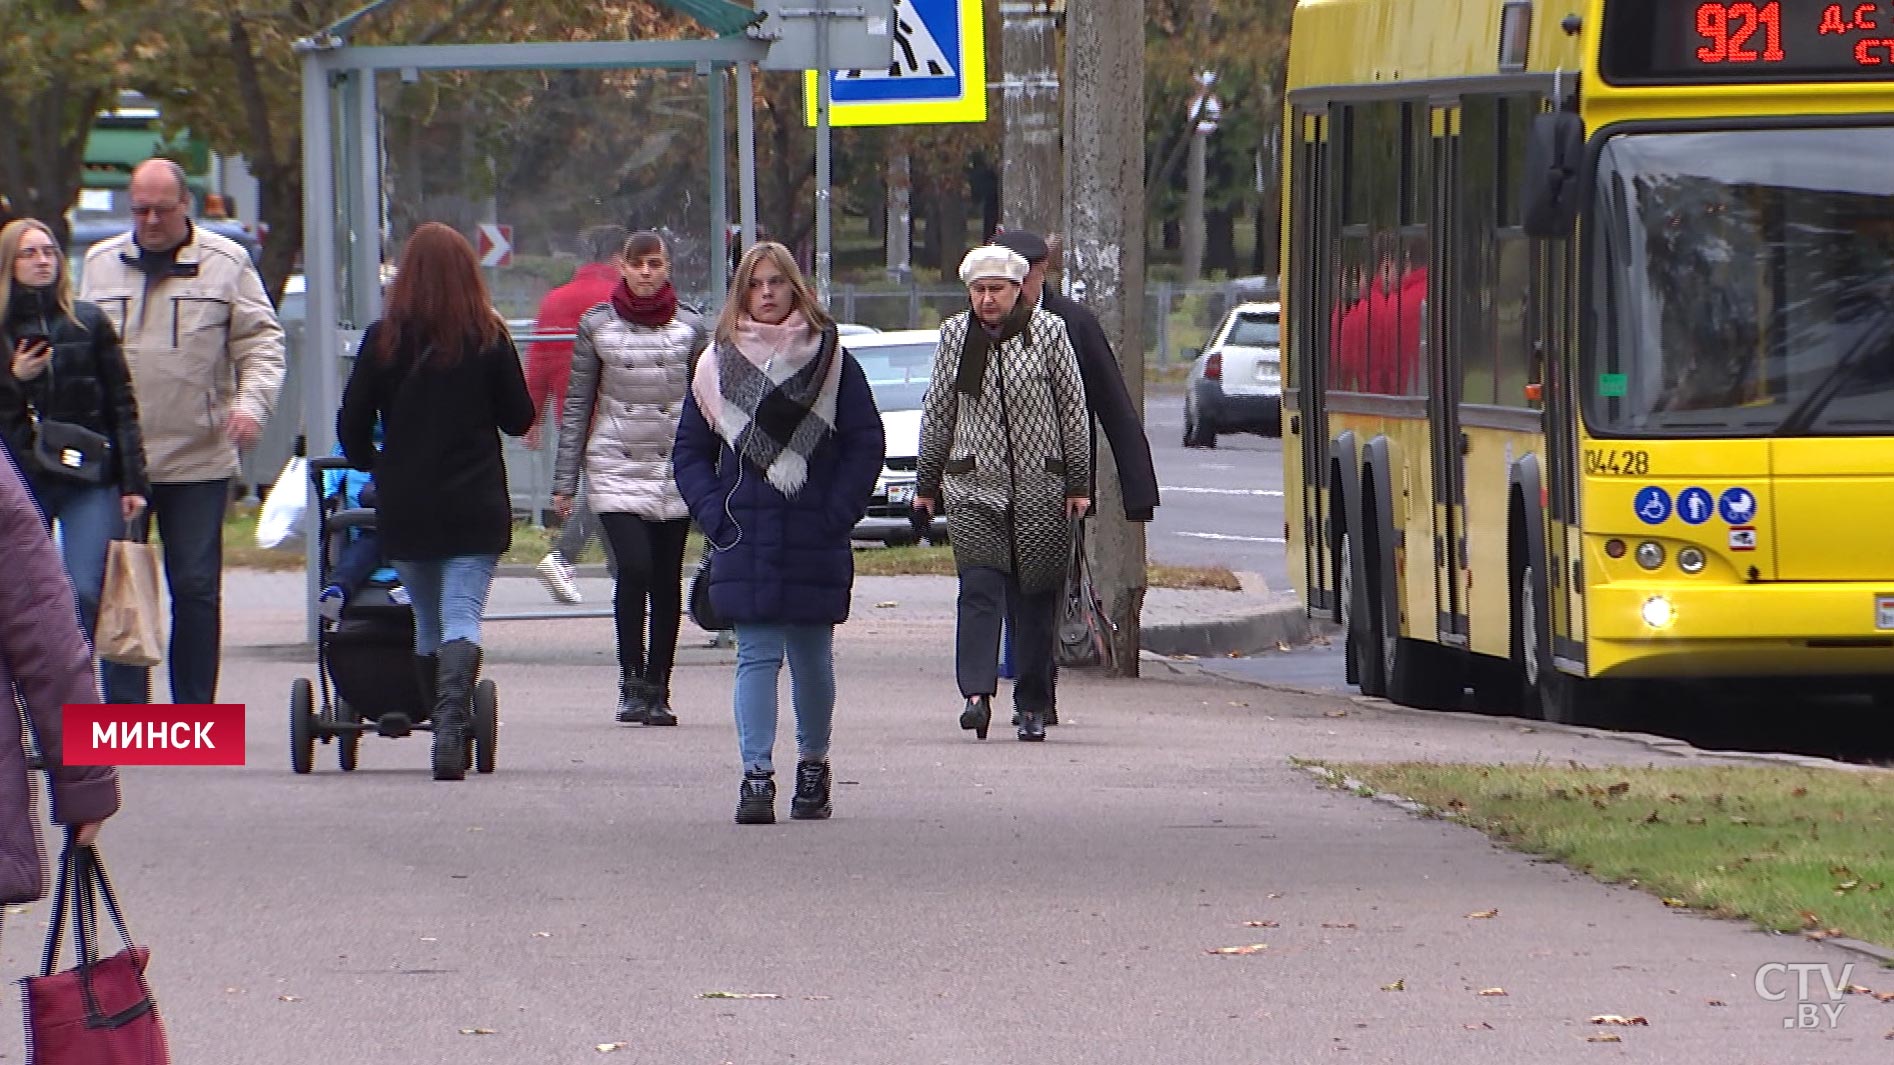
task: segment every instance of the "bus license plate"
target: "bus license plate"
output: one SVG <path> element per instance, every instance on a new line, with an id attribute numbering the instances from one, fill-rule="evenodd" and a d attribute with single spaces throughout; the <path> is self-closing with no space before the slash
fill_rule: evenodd
<path id="1" fill-rule="evenodd" d="M 889 485 L 887 492 L 888 501 L 890 505 L 912 504 L 916 486 L 912 483 Z M 1887 607 L 1890 611 L 1894 611 L 1894 597 L 1889 597 L 1887 601 Z M 1890 627 L 1894 627 L 1894 623 L 1890 623 Z"/>
<path id="2" fill-rule="evenodd" d="M 1880 630 L 1894 630 L 1894 595 L 1877 595 L 1876 600 L 1876 627 Z"/>

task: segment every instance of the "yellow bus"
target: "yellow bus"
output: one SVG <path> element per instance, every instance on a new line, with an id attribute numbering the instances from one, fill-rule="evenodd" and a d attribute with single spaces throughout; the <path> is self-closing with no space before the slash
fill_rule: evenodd
<path id="1" fill-rule="evenodd" d="M 1469 686 L 1480 705 L 1563 721 L 1607 720 L 1674 682 L 1783 678 L 1894 692 L 1894 3 L 1805 0 L 1301 0 L 1294 12 L 1284 117 L 1285 487 L 1289 560 L 1310 612 L 1346 626 L 1349 678 L 1365 692 L 1423 708 L 1459 706 Z"/>

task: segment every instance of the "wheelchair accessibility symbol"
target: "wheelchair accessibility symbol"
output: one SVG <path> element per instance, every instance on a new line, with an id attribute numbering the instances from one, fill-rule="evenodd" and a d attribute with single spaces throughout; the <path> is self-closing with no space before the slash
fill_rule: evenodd
<path id="1" fill-rule="evenodd" d="M 1672 505 L 1671 497 L 1663 488 L 1656 486 L 1646 486 L 1638 491 L 1634 499 L 1634 509 L 1639 519 L 1650 525 L 1660 525 L 1670 518 Z"/>

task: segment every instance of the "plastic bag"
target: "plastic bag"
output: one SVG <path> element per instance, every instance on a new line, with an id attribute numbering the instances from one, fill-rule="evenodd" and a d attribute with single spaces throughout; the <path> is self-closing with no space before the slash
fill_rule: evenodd
<path id="1" fill-rule="evenodd" d="M 269 549 L 295 546 L 301 542 L 303 520 L 307 513 L 311 491 L 306 460 L 301 456 L 291 456 L 266 496 L 259 517 L 255 540 L 260 548 Z"/>

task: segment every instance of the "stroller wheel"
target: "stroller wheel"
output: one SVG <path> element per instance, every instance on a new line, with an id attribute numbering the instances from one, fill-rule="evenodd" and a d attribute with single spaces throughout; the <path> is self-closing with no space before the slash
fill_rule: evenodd
<path id="1" fill-rule="evenodd" d="M 482 680 L 476 688 L 473 701 L 473 728 L 471 737 L 474 767 L 480 774 L 491 774 L 495 768 L 498 723 L 497 688 L 492 680 Z"/>
<path id="2" fill-rule="evenodd" d="M 353 771 L 357 768 L 361 733 L 353 728 L 344 728 L 337 735 L 337 752 L 339 769 L 345 772 Z M 338 721 L 345 726 L 359 724 L 360 717 L 346 700 L 338 699 L 336 708 Z"/>
<path id="3" fill-rule="evenodd" d="M 312 685 L 307 678 L 297 678 L 292 685 L 290 704 L 290 746 L 293 772 L 300 774 L 309 774 L 313 768 L 315 733 L 316 724 L 314 710 Z"/>

